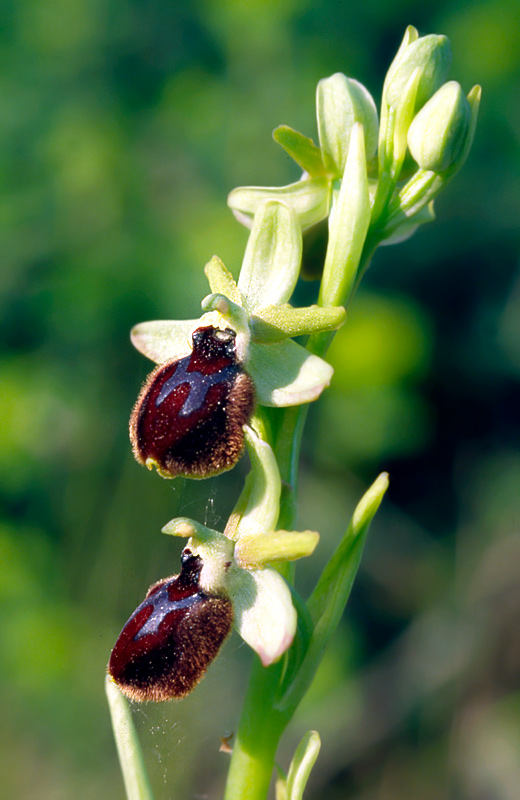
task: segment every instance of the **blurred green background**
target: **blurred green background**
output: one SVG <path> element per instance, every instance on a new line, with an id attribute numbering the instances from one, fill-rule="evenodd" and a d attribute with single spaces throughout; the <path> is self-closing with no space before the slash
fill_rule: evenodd
<path id="1" fill-rule="evenodd" d="M 383 78 L 407 24 L 450 37 L 455 54 L 450 78 L 484 87 L 481 115 L 470 161 L 436 204 L 438 219 L 403 245 L 380 249 L 332 351 L 336 383 L 311 411 L 302 465 L 301 523 L 323 533 L 317 555 L 299 569 L 299 589 L 307 594 L 363 490 L 383 468 L 390 471 L 391 487 L 376 523 L 347 613 L 312 689 L 285 738 L 280 758 L 285 767 L 298 739 L 309 727 L 319 729 L 324 744 L 306 795 L 310 798 L 517 800 L 520 781 L 520 298 L 518 207 L 520 194 L 519 5 L 509 0 L 410 2 L 318 0 L 2 0 L 0 35 L 0 224 L 2 232 L 0 394 L 0 565 L 1 795 L 11 800 L 124 798 L 103 692 L 104 668 L 116 636 L 152 581 L 177 571 L 180 544 L 160 535 L 162 524 L 181 513 L 218 527 L 239 491 L 245 466 L 205 484 L 162 481 L 133 462 L 127 435 L 127 416 L 150 364 L 129 346 L 129 327 L 146 319 L 197 316 L 201 297 L 208 293 L 201 267 L 216 252 L 237 275 L 247 234 L 226 208 L 226 193 L 239 184 L 284 184 L 298 178 L 297 169 L 271 139 L 272 128 L 284 122 L 315 137 L 314 96 L 316 81 L 338 70 L 363 81 L 379 101 Z M 198 690 L 185 701 L 136 710 L 158 800 L 221 797 L 228 756 L 218 752 L 220 737 L 235 730 L 251 654 L 234 635 Z M 307 262 L 317 258 L 324 244 L 319 230 L 308 237 Z M 296 299 L 312 301 L 317 283 L 301 285 Z"/>

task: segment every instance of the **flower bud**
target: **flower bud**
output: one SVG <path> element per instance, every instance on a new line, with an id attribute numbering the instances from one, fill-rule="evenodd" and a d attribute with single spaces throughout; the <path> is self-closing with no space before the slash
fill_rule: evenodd
<path id="1" fill-rule="evenodd" d="M 337 73 L 318 82 L 317 95 L 317 116 L 320 142 L 326 167 L 337 177 L 341 177 L 344 171 L 353 127 L 356 122 L 362 123 L 364 132 L 366 156 L 369 161 L 374 154 L 377 146 L 378 128 L 378 116 L 374 101 L 367 89 L 359 82 L 340 73 Z"/>
<path id="2" fill-rule="evenodd" d="M 208 326 L 196 329 L 192 334 L 193 348 L 191 355 L 158 366 L 150 375 L 141 392 L 132 413 L 130 423 L 130 436 L 136 460 L 150 468 L 154 466 L 163 477 L 183 476 L 201 478 L 220 473 L 233 467 L 244 449 L 244 437 L 242 426 L 248 422 L 253 411 L 255 394 L 252 380 L 242 367 L 236 355 L 235 331 Z"/>
<path id="3" fill-rule="evenodd" d="M 398 56 L 390 68 L 384 92 L 384 100 L 389 106 L 397 108 L 409 80 L 415 69 L 419 68 L 420 72 L 415 105 L 416 110 L 421 108 L 424 104 L 444 82 L 451 63 L 451 47 L 447 37 L 431 34 L 410 42 Z"/>
<path id="4" fill-rule="evenodd" d="M 193 690 L 216 655 L 232 627 L 233 615 L 232 605 L 229 597 L 213 595 L 201 589 L 199 579 L 203 564 L 202 559 L 185 549 L 182 558 L 182 567 L 179 575 L 159 581 L 150 588 L 145 598 L 124 626 L 112 651 L 107 671 L 123 693 L 133 701 L 161 701 L 183 697 Z"/>
<path id="5" fill-rule="evenodd" d="M 459 84 L 453 80 L 442 86 L 424 106 L 414 119 L 408 131 L 408 146 L 411 154 L 421 169 L 439 172 L 443 172 L 461 157 L 470 128 L 471 120 L 471 111 L 470 106 Z"/>

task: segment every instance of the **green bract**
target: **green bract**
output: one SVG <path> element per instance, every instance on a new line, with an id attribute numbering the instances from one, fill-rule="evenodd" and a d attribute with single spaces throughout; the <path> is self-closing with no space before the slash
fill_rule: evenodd
<path id="1" fill-rule="evenodd" d="M 278 660 L 291 644 L 296 633 L 297 619 L 290 589 L 281 575 L 267 564 L 297 559 L 312 554 L 320 536 L 314 531 L 292 532 L 275 530 L 280 507 L 281 482 L 274 454 L 270 446 L 256 435 L 252 428 L 246 427 L 246 442 L 252 465 L 249 496 L 243 512 L 224 533 L 214 530 L 187 518 L 175 518 L 162 529 L 164 533 L 190 538 L 186 547 L 194 554 L 201 557 L 203 564 L 199 582 L 202 589 L 211 593 L 222 592 L 229 596 L 233 603 L 235 626 L 239 634 L 258 654 L 265 667 Z"/>
<path id="2" fill-rule="evenodd" d="M 319 137 L 324 162 L 330 173 L 336 177 L 342 177 L 346 164 L 352 130 L 355 123 L 361 123 L 364 131 L 366 156 L 369 161 L 377 149 L 378 117 L 375 102 L 366 88 L 360 83 L 340 73 L 336 74 L 319 82 L 317 90 L 317 113 Z"/>

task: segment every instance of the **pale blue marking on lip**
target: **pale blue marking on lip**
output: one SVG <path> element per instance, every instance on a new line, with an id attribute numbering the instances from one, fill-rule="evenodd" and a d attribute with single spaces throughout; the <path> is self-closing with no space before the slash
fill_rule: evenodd
<path id="1" fill-rule="evenodd" d="M 138 641 L 143 637 L 150 634 L 157 634 L 160 624 L 164 619 L 168 613 L 178 610 L 189 608 L 201 599 L 202 594 L 198 592 L 179 600 L 170 600 L 168 594 L 168 590 L 170 583 L 168 582 L 150 597 L 143 602 L 134 613 L 134 616 L 147 606 L 152 605 L 154 610 L 151 615 L 134 637 L 133 641 Z"/>
<path id="2" fill-rule="evenodd" d="M 205 402 L 208 391 L 213 386 L 226 381 L 234 374 L 238 372 L 236 364 L 231 364 L 210 375 L 205 375 L 198 371 L 188 371 L 191 355 L 179 360 L 175 372 L 164 384 L 155 401 L 155 406 L 159 407 L 172 391 L 182 384 L 188 384 L 190 389 L 189 393 L 183 405 L 177 415 L 185 417 L 201 409 Z"/>

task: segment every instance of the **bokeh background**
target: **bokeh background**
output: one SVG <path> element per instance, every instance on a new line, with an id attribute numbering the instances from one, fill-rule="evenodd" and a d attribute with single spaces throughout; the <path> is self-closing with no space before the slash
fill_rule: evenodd
<path id="1" fill-rule="evenodd" d="M 299 589 L 307 594 L 362 492 L 383 468 L 391 474 L 391 487 L 376 522 L 347 612 L 309 695 L 285 738 L 280 758 L 284 767 L 303 732 L 317 728 L 324 742 L 306 797 L 333 800 L 445 800 L 517 800 L 520 781 L 520 292 L 518 211 L 520 194 L 519 5 L 511 0 L 415 2 L 304 0 L 2 0 L 0 35 L 0 224 L 1 228 L 0 477 L 1 490 L 0 567 L 1 795 L 11 800 L 87 800 L 124 797 L 103 691 L 104 668 L 115 637 L 151 582 L 177 570 L 179 543 L 160 535 L 162 524 L 181 513 L 218 527 L 239 491 L 245 467 L 207 483 L 164 482 L 132 461 L 126 420 L 149 364 L 129 346 L 128 329 L 139 320 L 196 316 L 207 289 L 201 267 L 216 252 L 237 275 L 247 235 L 225 206 L 228 191 L 241 184 L 280 185 L 298 179 L 297 169 L 271 139 L 272 128 L 284 122 L 315 137 L 314 94 L 317 80 L 339 70 L 364 82 L 379 102 L 383 77 L 407 24 L 450 36 L 455 54 L 451 73 L 467 92 L 478 81 L 484 88 L 477 137 L 468 163 L 436 204 L 438 219 L 400 246 L 380 249 L 331 352 L 336 382 L 311 412 L 302 462 L 301 523 L 323 533 L 317 555 L 299 568 Z M 235 730 L 251 657 L 233 636 L 197 691 L 188 700 L 135 710 L 158 800 L 220 797 L 229 756 L 218 752 L 220 737 Z M 324 243 L 319 231 L 308 239 L 307 262 L 316 263 Z M 306 282 L 296 292 L 301 302 L 313 299 L 317 283 Z"/>

